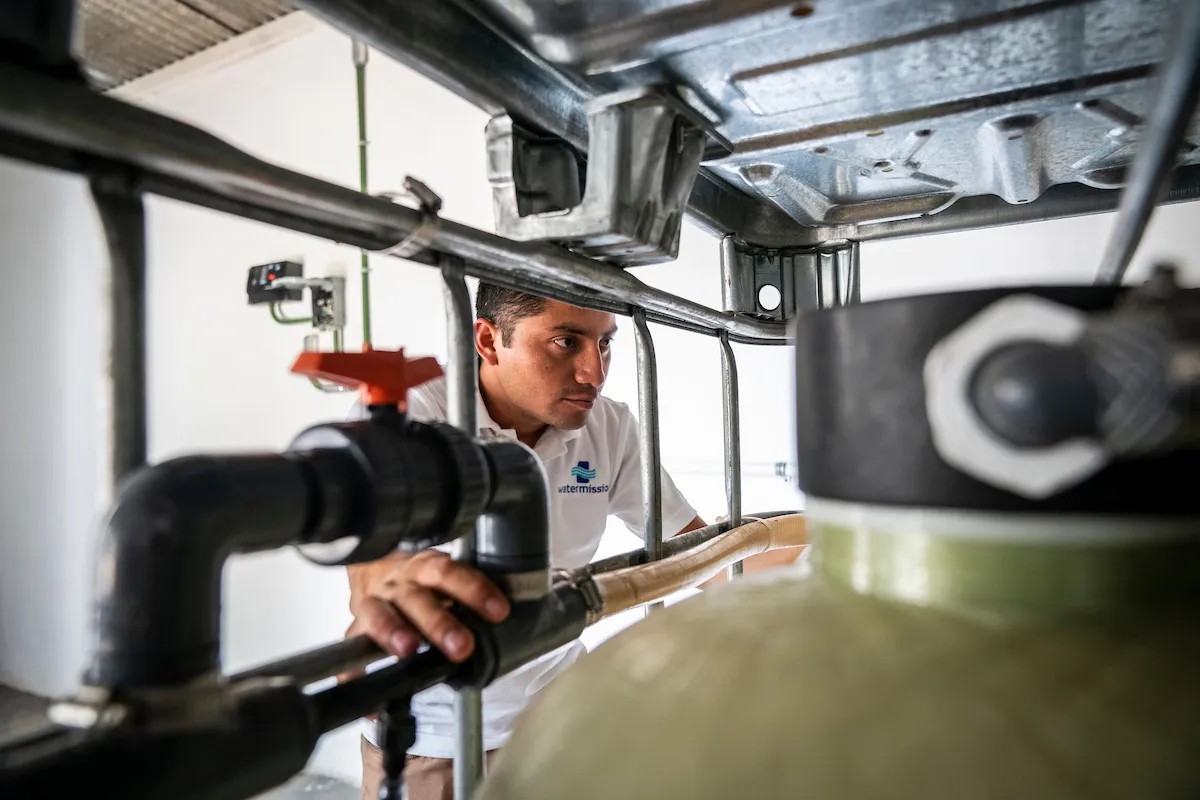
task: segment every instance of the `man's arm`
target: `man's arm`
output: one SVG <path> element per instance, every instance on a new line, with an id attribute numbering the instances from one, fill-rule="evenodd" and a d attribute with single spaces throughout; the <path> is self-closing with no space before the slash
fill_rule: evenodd
<path id="1" fill-rule="evenodd" d="M 388 653 L 401 657 L 413 655 L 424 639 L 443 652 L 451 661 L 460 662 L 468 658 L 474 647 L 474 638 L 470 631 L 446 609 L 449 603 L 456 600 L 492 622 L 502 621 L 509 613 L 508 600 L 500 590 L 479 571 L 451 560 L 447 554 L 438 550 L 428 550 L 416 554 L 392 553 L 374 562 L 352 565 L 347 568 L 351 592 L 350 609 L 355 619 L 345 635 L 366 634 Z M 443 420 L 444 416 L 436 401 L 421 386 L 408 393 L 408 415 L 412 419 L 424 422 Z M 356 402 L 349 415 L 349 419 L 364 419 L 368 414 L 361 402 Z"/>
<path id="2" fill-rule="evenodd" d="M 504 620 L 509 612 L 508 599 L 490 580 L 476 569 L 454 561 L 447 554 L 437 550 L 428 550 L 412 555 L 396 552 L 374 562 L 352 565 L 347 568 L 351 590 L 350 609 L 355 618 L 346 635 L 366 634 L 388 653 L 401 657 L 413 655 L 424 638 L 453 661 L 461 662 L 468 658 L 474 647 L 474 638 L 470 631 L 447 610 L 448 601 L 458 601 L 493 623 Z"/>

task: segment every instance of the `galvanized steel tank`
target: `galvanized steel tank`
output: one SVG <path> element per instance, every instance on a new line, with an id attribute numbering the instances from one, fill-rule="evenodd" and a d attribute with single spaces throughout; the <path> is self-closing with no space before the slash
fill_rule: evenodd
<path id="1" fill-rule="evenodd" d="M 806 509 L 813 545 L 808 564 L 760 580 L 750 579 L 679 604 L 622 633 L 579 662 L 539 696 L 503 751 L 480 796 L 486 800 L 539 800 L 543 798 L 923 798 L 1194 798 L 1200 795 L 1200 502 L 1184 485 L 1194 454 L 1109 467 L 1054 498 L 1037 501 L 1008 494 L 957 473 L 937 458 L 924 417 L 914 411 L 922 397 L 919 362 L 944 335 L 1004 293 L 973 293 L 872 304 L 874 323 L 860 314 L 870 306 L 816 314 L 801 321 L 796 343 L 802 398 L 806 382 L 826 381 L 828 394 L 799 413 L 801 484 L 825 489 Z M 1035 290 L 1078 305 L 1110 305 L 1115 295 L 1105 290 Z M 858 452 L 858 473 L 874 472 L 874 484 L 854 484 L 856 445 L 869 440 L 876 452 Z M 869 400 L 875 411 L 853 419 L 853 407 Z"/>

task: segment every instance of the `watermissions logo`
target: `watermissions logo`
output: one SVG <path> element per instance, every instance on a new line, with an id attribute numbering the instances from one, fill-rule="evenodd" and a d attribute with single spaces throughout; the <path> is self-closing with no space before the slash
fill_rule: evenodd
<path id="1" fill-rule="evenodd" d="M 592 484 L 597 476 L 597 471 L 591 468 L 589 461 L 579 461 L 575 466 L 571 468 L 570 473 L 575 479 L 575 484 L 559 485 L 558 493 L 569 493 L 573 494 L 586 493 L 590 494 L 609 492 L 609 484 Z"/>

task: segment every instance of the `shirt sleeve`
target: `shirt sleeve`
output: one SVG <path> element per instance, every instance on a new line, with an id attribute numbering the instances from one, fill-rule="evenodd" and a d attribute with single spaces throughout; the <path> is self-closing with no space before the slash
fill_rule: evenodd
<path id="1" fill-rule="evenodd" d="M 346 416 L 346 421 L 350 422 L 363 420 L 368 418 L 368 413 L 361 399 L 357 399 L 349 410 Z"/>
<path id="2" fill-rule="evenodd" d="M 615 481 L 609 496 L 609 513 L 621 519 L 630 531 L 641 538 L 644 533 L 643 495 L 641 481 L 641 453 L 636 421 L 625 405 L 619 405 L 620 412 L 619 437 L 615 436 L 619 458 Z M 660 471 L 661 478 L 663 538 L 674 537 L 696 517 L 696 511 L 687 501 L 664 469 Z"/>

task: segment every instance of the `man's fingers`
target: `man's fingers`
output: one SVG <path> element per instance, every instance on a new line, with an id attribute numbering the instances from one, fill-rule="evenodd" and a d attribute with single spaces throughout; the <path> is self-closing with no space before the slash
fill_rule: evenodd
<path id="1" fill-rule="evenodd" d="M 374 597 L 367 599 L 360 604 L 358 614 L 346 636 L 365 634 L 387 652 L 403 658 L 414 654 L 420 645 L 421 637 L 390 602 Z"/>
<path id="2" fill-rule="evenodd" d="M 413 581 L 459 602 L 489 621 L 497 624 L 508 616 L 510 608 L 507 598 L 488 578 L 476 569 L 440 554 L 420 559 L 414 558 L 411 567 Z"/>
<path id="3" fill-rule="evenodd" d="M 413 583 L 400 586 L 393 602 L 408 619 L 421 631 L 432 645 L 442 651 L 452 662 L 463 662 L 470 654 L 474 646 L 474 638 L 470 631 L 445 608 L 440 598 L 431 591 Z"/>

